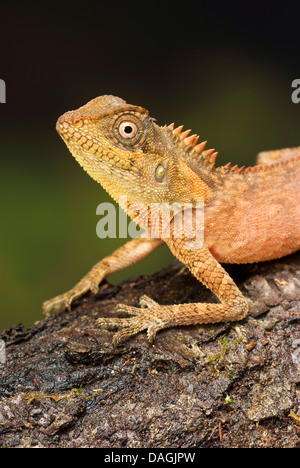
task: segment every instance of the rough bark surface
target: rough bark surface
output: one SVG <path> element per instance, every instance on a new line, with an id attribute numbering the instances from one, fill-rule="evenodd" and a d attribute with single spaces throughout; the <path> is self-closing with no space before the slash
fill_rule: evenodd
<path id="1" fill-rule="evenodd" d="M 88 295 L 74 305 L 71 310 L 38 322 L 25 332 L 21 324 L 0 333 L 0 338 L 6 342 L 7 360 L 0 365 L 0 447 L 149 447 L 191 448 L 200 447 L 300 447 L 300 252 L 282 260 L 260 264 L 227 268 L 250 303 L 250 315 L 242 322 L 226 324 L 174 328 L 159 332 L 153 345 L 148 344 L 145 333 L 140 334 L 121 346 L 113 349 L 111 342 L 113 332 L 94 328 L 97 317 L 111 315 L 117 303 L 137 304 L 139 296 L 146 294 L 161 303 L 215 301 L 211 293 L 199 284 L 180 263 L 149 277 L 131 279 L 117 286 L 103 285 L 96 296 Z"/>

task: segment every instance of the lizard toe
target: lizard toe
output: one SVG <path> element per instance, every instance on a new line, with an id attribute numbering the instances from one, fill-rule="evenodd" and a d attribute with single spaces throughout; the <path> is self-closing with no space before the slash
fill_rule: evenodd
<path id="1" fill-rule="evenodd" d="M 127 305 L 122 304 L 118 304 L 115 309 L 114 312 L 117 313 L 125 313 L 129 315 L 135 316 L 140 315 L 141 311 L 141 308 Z"/>
<path id="2" fill-rule="evenodd" d="M 143 308 L 149 308 L 155 306 L 159 306 L 159 304 L 148 296 L 146 295 L 144 295 L 140 297 L 139 303 L 142 309 Z"/>

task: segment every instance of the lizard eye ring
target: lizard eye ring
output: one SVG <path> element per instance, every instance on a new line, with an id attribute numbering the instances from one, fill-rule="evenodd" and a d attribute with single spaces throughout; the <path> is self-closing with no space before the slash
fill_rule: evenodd
<path id="1" fill-rule="evenodd" d="M 130 139 L 134 138 L 137 134 L 138 132 L 138 128 L 136 124 L 134 122 L 130 121 L 125 121 L 121 122 L 118 128 L 119 133 L 122 138 L 126 139 Z"/>

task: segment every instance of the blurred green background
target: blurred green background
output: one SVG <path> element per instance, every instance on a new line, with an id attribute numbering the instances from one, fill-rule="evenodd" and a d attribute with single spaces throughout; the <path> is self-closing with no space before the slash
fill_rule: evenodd
<path id="1" fill-rule="evenodd" d="M 7 88 L 7 103 L 0 105 L 0 191 L 1 199 L 0 260 L 0 330 L 21 322 L 26 326 L 42 318 L 41 305 L 43 301 L 70 288 L 99 260 L 123 243 L 124 239 L 98 239 L 96 235 L 96 206 L 103 201 L 110 201 L 109 197 L 75 162 L 55 130 L 55 123 L 59 115 L 84 104 L 100 94 L 114 94 L 148 109 L 161 125 L 172 122 L 192 129 L 219 151 L 219 163 L 253 164 L 258 151 L 300 145 L 299 122 L 300 106 L 291 102 L 292 80 L 300 78 L 299 43 L 297 12 L 278 8 L 243 11 L 227 3 L 217 5 L 206 2 L 185 1 L 183 7 L 175 2 L 52 2 L 15 2 L 1 5 L 1 27 L 0 78 L 5 80 Z M 110 278 L 113 283 L 126 277 L 153 272 L 172 262 L 173 258 L 165 246 L 135 266 Z"/>

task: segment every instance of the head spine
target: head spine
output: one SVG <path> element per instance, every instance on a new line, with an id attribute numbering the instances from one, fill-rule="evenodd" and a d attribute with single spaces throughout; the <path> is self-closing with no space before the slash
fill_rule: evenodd
<path id="1" fill-rule="evenodd" d="M 194 162 L 198 162 L 200 166 L 205 166 L 211 170 L 215 167 L 215 163 L 218 153 L 215 149 L 211 149 L 205 150 L 206 145 L 208 141 L 204 141 L 198 144 L 199 137 L 197 134 L 189 135 L 191 131 L 190 129 L 183 131 L 183 124 L 174 129 L 174 122 L 166 127 L 170 133 L 171 136 L 178 147 L 178 148 L 183 149 L 187 156 Z"/>

